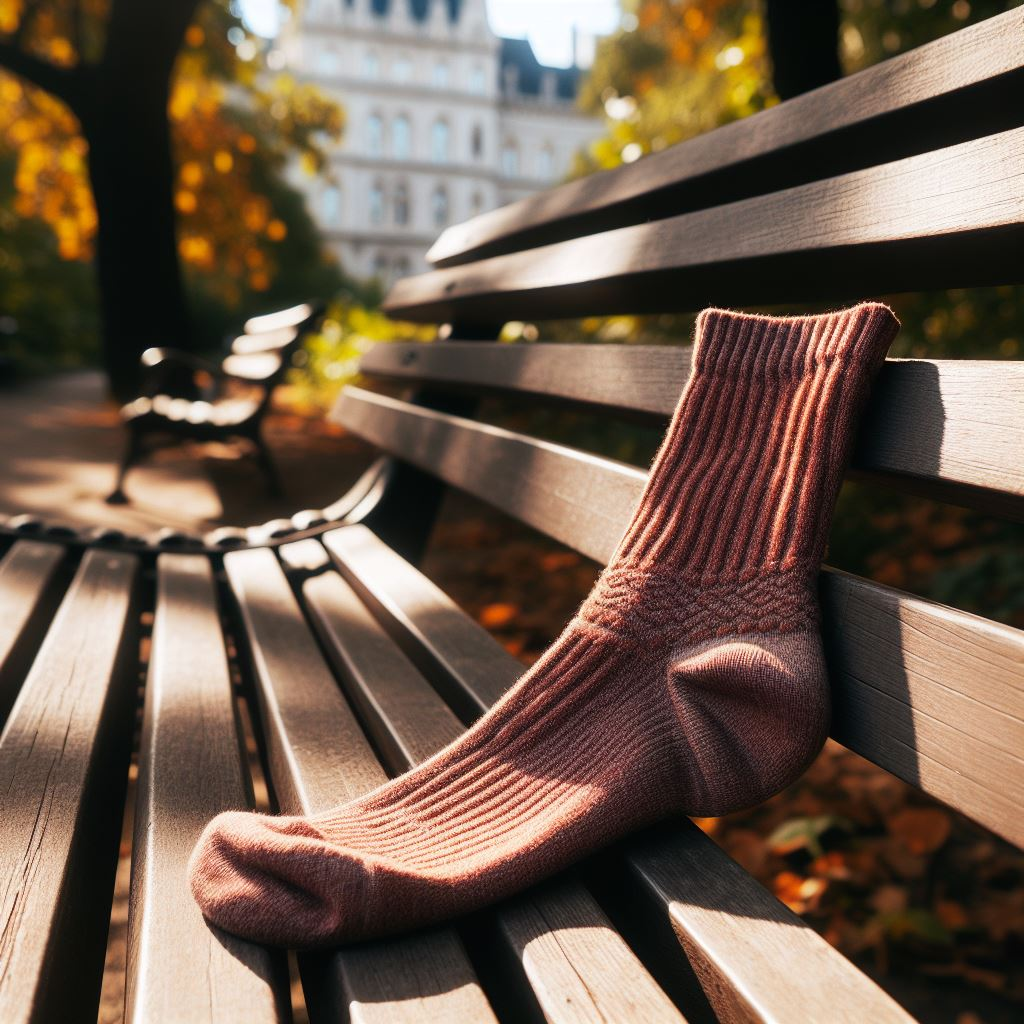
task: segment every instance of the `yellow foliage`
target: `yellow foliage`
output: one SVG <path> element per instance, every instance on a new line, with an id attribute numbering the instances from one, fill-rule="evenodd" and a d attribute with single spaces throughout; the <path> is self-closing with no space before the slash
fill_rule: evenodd
<path id="1" fill-rule="evenodd" d="M 218 268 L 256 291 L 269 289 L 276 271 L 275 246 L 288 237 L 288 228 L 267 197 L 257 189 L 255 167 L 280 164 L 287 150 L 295 148 L 303 165 L 314 171 L 321 166 L 320 138 L 339 139 L 345 122 L 341 110 L 314 87 L 280 74 L 268 79 L 258 76 L 258 62 L 237 60 L 236 49 L 228 38 L 226 5 L 201 4 L 196 22 L 187 28 L 171 85 L 168 108 L 177 165 L 173 202 L 178 216 L 178 252 L 183 263 L 199 270 Z M 14 153 L 14 209 L 20 217 L 41 219 L 54 233 L 62 259 L 83 260 L 91 258 L 98 221 L 88 180 L 88 147 L 71 112 L 52 96 L 0 70 L 0 153 Z M 19 40 L 25 50 L 56 65 L 70 66 L 83 59 L 75 47 L 79 36 L 68 5 L 44 2 L 27 9 L 22 0 L 0 0 L 0 35 L 18 31 L 24 17 L 30 18 Z M 110 0 L 79 0 L 90 27 L 81 40 L 87 57 L 97 57 L 94 37 L 100 41 Z M 243 112 L 228 109 L 233 98 L 224 83 L 230 80 L 249 89 Z"/>

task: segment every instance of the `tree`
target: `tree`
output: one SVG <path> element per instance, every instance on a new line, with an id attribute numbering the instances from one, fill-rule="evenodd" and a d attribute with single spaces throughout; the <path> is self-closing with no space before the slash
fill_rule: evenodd
<path id="1" fill-rule="evenodd" d="M 283 242 L 288 228 L 247 176 L 266 179 L 271 165 L 280 166 L 285 150 L 298 149 L 311 165 L 320 162 L 320 138 L 340 138 L 343 122 L 340 110 L 317 93 L 280 75 L 261 84 L 250 58 L 256 48 L 226 4 L 191 0 L 165 0 L 153 5 L 130 0 L 0 0 L 0 63 L 22 79 L 23 86 L 0 83 L 13 103 L 4 107 L 0 135 L 20 150 L 16 182 L 20 212 L 41 217 L 53 226 L 64 258 L 82 258 L 94 248 L 103 328 L 103 357 L 114 394 L 124 399 L 137 391 L 138 355 L 151 344 L 190 347 L 193 338 L 183 285 L 182 262 L 202 267 L 221 259 L 257 292 L 269 288 L 272 266 L 266 244 L 246 244 L 255 234 L 268 244 Z M 248 109 L 233 110 L 224 100 L 223 81 L 247 85 Z M 257 153 L 261 142 L 268 146 L 269 154 Z"/>

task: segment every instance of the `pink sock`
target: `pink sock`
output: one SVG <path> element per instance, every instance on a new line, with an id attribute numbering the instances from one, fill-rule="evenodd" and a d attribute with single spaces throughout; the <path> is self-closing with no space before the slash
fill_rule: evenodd
<path id="1" fill-rule="evenodd" d="M 473 910 L 531 885 L 621 835 L 672 814 L 716 816 L 762 801 L 795 779 L 816 755 L 827 733 L 828 689 L 818 630 L 816 577 L 859 409 L 899 325 L 886 306 L 866 303 L 844 312 L 783 319 L 708 310 L 698 320 L 693 373 L 652 469 L 642 500 L 615 555 L 576 616 L 549 650 L 471 730 L 429 761 L 362 798 L 310 819 L 227 812 L 210 822 L 190 865 L 193 894 L 211 922 L 249 939 L 293 947 L 322 946 L 410 929 Z"/>

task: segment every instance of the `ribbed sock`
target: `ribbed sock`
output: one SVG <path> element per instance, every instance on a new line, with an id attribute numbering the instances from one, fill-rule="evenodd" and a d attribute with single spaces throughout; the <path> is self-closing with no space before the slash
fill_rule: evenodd
<path id="1" fill-rule="evenodd" d="M 885 305 L 867 304 L 821 316 L 774 318 L 710 310 L 699 317 L 692 375 L 655 462 L 637 511 L 615 555 L 574 619 L 548 651 L 472 729 L 429 761 L 362 798 L 312 818 L 223 813 L 208 826 L 193 856 L 190 885 L 203 913 L 215 924 L 249 939 L 292 947 L 321 946 L 397 932 L 470 911 L 523 889 L 631 830 L 674 814 L 715 816 L 761 802 L 797 778 L 822 747 L 829 719 L 828 688 L 819 635 L 816 578 L 857 417 L 898 324 Z"/>

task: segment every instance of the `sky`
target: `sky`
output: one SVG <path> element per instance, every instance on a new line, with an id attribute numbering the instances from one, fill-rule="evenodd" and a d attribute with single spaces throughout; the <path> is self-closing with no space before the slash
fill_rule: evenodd
<path id="1" fill-rule="evenodd" d="M 618 23 L 620 12 L 618 0 L 487 0 L 489 19 L 493 30 L 500 36 L 529 38 L 540 63 L 555 66 L 568 66 L 572 61 L 572 31 L 575 26 L 581 38 L 581 56 L 587 55 L 586 39 L 610 33 Z M 278 25 L 277 0 L 239 0 L 245 21 L 252 31 L 269 37 L 276 34 Z"/>

